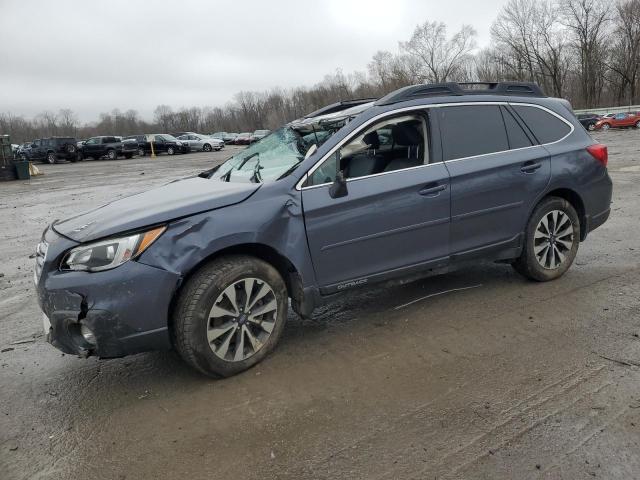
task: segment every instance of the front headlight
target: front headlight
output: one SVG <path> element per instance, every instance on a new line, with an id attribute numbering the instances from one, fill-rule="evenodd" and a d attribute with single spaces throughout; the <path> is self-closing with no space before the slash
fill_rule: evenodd
<path id="1" fill-rule="evenodd" d="M 165 231 L 167 227 L 163 226 L 146 231 L 123 237 L 119 237 L 79 246 L 72 249 L 66 254 L 61 264 L 61 270 L 85 271 L 94 272 L 112 269 L 138 256 L 143 252 Z"/>

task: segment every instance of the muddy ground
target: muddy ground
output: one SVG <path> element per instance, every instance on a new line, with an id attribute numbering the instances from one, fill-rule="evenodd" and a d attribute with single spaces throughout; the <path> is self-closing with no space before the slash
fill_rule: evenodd
<path id="1" fill-rule="evenodd" d="M 505 265 L 484 265 L 398 287 L 359 291 L 303 321 L 292 314 L 277 352 L 255 368 L 231 379 L 212 381 L 187 368 L 173 353 L 151 353 L 109 361 L 65 356 L 43 341 L 41 319 L 33 292 L 31 254 L 47 222 L 205 168 L 230 152 L 169 157 L 40 166 L 45 175 L 26 182 L 1 183 L 0 190 L 0 477 L 4 479 L 240 479 L 335 479 L 484 478 L 640 479 L 640 368 L 632 363 L 640 361 L 640 131 L 610 131 L 597 136 L 610 145 L 610 171 L 615 187 L 612 218 L 581 245 L 575 264 L 563 278 L 545 285 L 526 281 Z M 406 304 L 438 292 L 471 287 Z"/>

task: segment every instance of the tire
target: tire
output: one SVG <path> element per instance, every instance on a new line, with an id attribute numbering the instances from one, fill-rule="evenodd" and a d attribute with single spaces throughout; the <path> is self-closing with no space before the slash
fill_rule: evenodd
<path id="1" fill-rule="evenodd" d="M 168 147 L 167 152 L 168 155 L 174 155 L 175 153 L 175 151 L 173 147 Z"/>
<path id="2" fill-rule="evenodd" d="M 133 155 L 134 154 L 129 153 L 125 153 L 127 154 L 124 154 L 125 159 L 131 159 Z"/>
<path id="3" fill-rule="evenodd" d="M 107 158 L 110 160 L 116 160 L 117 158 L 117 153 L 115 150 L 111 149 L 109 149 L 106 154 Z"/>
<path id="4" fill-rule="evenodd" d="M 601 130 L 608 130 L 610 129 L 610 125 L 608 123 L 604 123 L 601 128 L 603 129 Z"/>
<path id="5" fill-rule="evenodd" d="M 206 152 L 211 152 L 212 148 L 210 144 L 204 144 L 203 147 L 203 151 Z"/>
<path id="6" fill-rule="evenodd" d="M 206 375 L 214 377 L 227 377 L 246 370 L 261 361 L 273 350 L 281 335 L 287 319 L 288 299 L 286 285 L 276 269 L 262 260 L 247 256 L 234 255 L 217 259 L 200 268 L 187 282 L 178 297 L 172 316 L 172 330 L 174 345 L 185 362 Z M 246 285 L 250 285 L 248 303 L 246 299 Z M 268 292 L 261 297 L 266 285 Z M 263 310 L 260 314 L 254 313 L 259 309 Z M 252 337 L 259 340 L 254 343 Z M 232 297 L 236 300 L 233 304 Z"/>
<path id="7" fill-rule="evenodd" d="M 640 129 L 640 120 L 635 123 L 635 128 Z"/>
<path id="8" fill-rule="evenodd" d="M 138 150 L 138 156 L 142 157 L 145 156 L 145 152 L 144 149 L 140 148 Z"/>
<path id="9" fill-rule="evenodd" d="M 65 149 L 68 154 L 73 155 L 75 154 L 77 149 L 76 145 L 70 144 L 66 144 Z"/>
<path id="10" fill-rule="evenodd" d="M 55 153 L 53 152 L 48 152 L 45 159 L 45 162 L 49 164 L 53 164 L 57 163 L 57 159 Z"/>
<path id="11" fill-rule="evenodd" d="M 588 126 L 588 131 L 594 131 L 595 129 L 595 124 L 591 123 Z"/>
<path id="12" fill-rule="evenodd" d="M 526 227 L 524 245 L 521 255 L 512 265 L 517 272 L 529 279 L 542 282 L 557 279 L 565 273 L 573 262 L 577 253 L 580 240 L 580 222 L 576 211 L 568 201 L 558 197 L 547 197 L 538 204 L 531 216 Z"/>
<path id="13" fill-rule="evenodd" d="M 79 162 L 83 161 L 84 159 L 84 154 L 83 156 L 82 152 L 78 151 L 76 158 L 76 161 Z"/>

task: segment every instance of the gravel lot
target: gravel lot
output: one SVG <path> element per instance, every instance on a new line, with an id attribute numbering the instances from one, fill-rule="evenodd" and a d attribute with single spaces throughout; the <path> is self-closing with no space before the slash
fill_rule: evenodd
<path id="1" fill-rule="evenodd" d="M 507 266 L 489 264 L 392 288 L 358 291 L 303 322 L 292 314 L 277 352 L 255 368 L 232 379 L 213 381 L 190 370 L 172 353 L 152 353 L 105 361 L 65 356 L 44 342 L 40 315 L 33 290 L 31 254 L 45 226 L 53 220 L 206 168 L 228 156 L 233 147 L 219 153 L 39 166 L 45 174 L 28 182 L 0 183 L 0 475 L 4 479 L 96 479 L 257 478 L 308 479 L 508 478 L 621 479 L 640 478 L 640 366 L 640 302 L 640 130 L 602 132 L 595 135 L 610 146 L 610 171 L 615 186 L 612 218 L 581 245 L 575 264 L 562 279 L 544 285 L 525 281 Z M 473 287 L 427 298 L 434 293 Z"/>

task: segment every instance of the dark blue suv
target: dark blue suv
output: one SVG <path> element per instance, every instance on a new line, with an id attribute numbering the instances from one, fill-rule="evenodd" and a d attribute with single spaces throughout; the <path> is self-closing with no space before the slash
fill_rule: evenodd
<path id="1" fill-rule="evenodd" d="M 594 142 L 576 118 L 566 100 L 545 97 L 536 84 L 512 83 L 415 85 L 401 89 L 377 100 L 339 102 L 288 124 L 209 171 L 125 198 L 49 226 L 37 248 L 35 279 L 48 340 L 63 352 L 112 358 L 149 350 L 176 348 L 189 364 L 208 375 L 229 376 L 256 364 L 274 348 L 284 328 L 289 304 L 301 316 L 309 316 L 316 306 L 353 287 L 440 273 L 478 259 L 510 263 L 519 273 L 538 282 L 559 278 L 573 263 L 580 241 L 609 218 L 612 189 L 605 146 Z"/>

